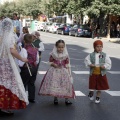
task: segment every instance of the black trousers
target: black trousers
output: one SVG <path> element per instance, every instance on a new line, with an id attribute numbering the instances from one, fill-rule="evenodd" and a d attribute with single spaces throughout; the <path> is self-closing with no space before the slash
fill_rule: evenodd
<path id="1" fill-rule="evenodd" d="M 30 68 L 32 75 L 31 77 L 30 75 L 27 67 L 22 67 L 20 68 L 21 70 L 20 74 L 25 88 L 26 90 L 28 86 L 28 99 L 34 100 L 35 98 L 35 84 L 37 73 L 37 66 L 35 67 L 30 67 Z"/>

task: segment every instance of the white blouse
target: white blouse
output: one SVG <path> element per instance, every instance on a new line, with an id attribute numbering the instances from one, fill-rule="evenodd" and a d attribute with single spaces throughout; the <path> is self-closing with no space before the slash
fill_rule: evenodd
<path id="1" fill-rule="evenodd" d="M 28 57 L 28 54 L 26 49 L 24 48 L 22 48 L 22 49 L 19 54 L 20 54 L 21 57 L 26 58 Z M 22 60 L 18 60 L 18 65 L 21 67 L 23 67 L 25 63 L 25 62 L 20 61 Z M 36 64 L 40 63 L 39 62 L 39 53 L 37 52 Z"/>

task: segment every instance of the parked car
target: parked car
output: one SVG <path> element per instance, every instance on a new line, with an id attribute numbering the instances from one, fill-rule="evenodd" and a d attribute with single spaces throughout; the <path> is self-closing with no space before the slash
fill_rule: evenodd
<path id="1" fill-rule="evenodd" d="M 69 29 L 69 34 L 70 36 L 73 35 L 77 37 L 78 36 L 91 37 L 92 32 L 91 32 L 90 28 L 86 25 L 74 25 L 73 27 Z"/>
<path id="2" fill-rule="evenodd" d="M 50 27 L 49 32 L 56 33 L 57 31 L 57 30 L 61 24 L 59 23 L 53 23 Z"/>
<path id="3" fill-rule="evenodd" d="M 50 28 L 52 24 L 51 22 L 48 22 L 44 25 L 43 30 L 45 32 L 49 32 Z"/>
<path id="4" fill-rule="evenodd" d="M 57 30 L 57 34 L 59 34 L 59 33 L 63 35 L 65 34 L 69 34 L 69 29 L 73 26 L 69 24 L 61 24 L 59 28 Z"/>
<path id="5" fill-rule="evenodd" d="M 43 28 L 45 24 L 45 22 L 38 22 L 38 30 L 43 31 Z"/>

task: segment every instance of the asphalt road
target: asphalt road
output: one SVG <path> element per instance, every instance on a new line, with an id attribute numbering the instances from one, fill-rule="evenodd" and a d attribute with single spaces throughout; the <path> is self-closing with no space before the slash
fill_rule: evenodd
<path id="1" fill-rule="evenodd" d="M 109 82 L 110 87 L 110 91 L 108 92 L 103 92 L 101 98 L 101 103 L 99 104 L 95 104 L 94 101 L 90 102 L 87 96 L 88 94 L 88 76 L 89 78 L 88 71 L 89 69 L 85 68 L 84 62 L 84 58 L 91 52 L 93 51 L 93 43 L 95 39 L 94 40 L 90 38 L 83 38 L 64 35 L 65 36 L 49 33 L 47 33 L 41 32 L 41 38 L 43 41 L 45 45 L 45 50 L 42 55 L 42 58 L 38 73 L 38 74 L 36 82 L 36 103 L 32 104 L 30 103 L 26 109 L 24 110 L 15 111 L 15 116 L 11 117 L 0 118 L 0 120 L 120 120 L 120 44 L 112 43 L 108 41 L 103 41 L 104 45 L 104 52 L 105 52 L 111 57 L 112 63 L 112 68 L 107 74 Z M 52 50 L 55 42 L 60 39 L 62 39 L 66 42 L 71 61 L 72 69 L 72 73 L 74 80 L 74 87 L 76 92 L 76 96 L 77 96 L 75 100 L 70 100 L 74 103 L 70 106 L 66 106 L 64 103 L 64 99 L 59 99 L 59 104 L 58 106 L 54 106 L 52 97 L 38 96 L 38 92 L 41 81 L 43 78 L 45 73 L 49 67 L 46 62 L 47 62 L 49 58 L 49 54 Z"/>

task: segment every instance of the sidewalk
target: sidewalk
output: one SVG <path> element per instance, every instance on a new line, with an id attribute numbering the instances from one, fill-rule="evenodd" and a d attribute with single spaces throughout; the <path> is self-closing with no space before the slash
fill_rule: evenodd
<path id="1" fill-rule="evenodd" d="M 105 38 L 105 37 L 101 39 L 101 40 L 105 41 L 103 40 L 115 43 L 120 43 L 120 38 Z"/>

